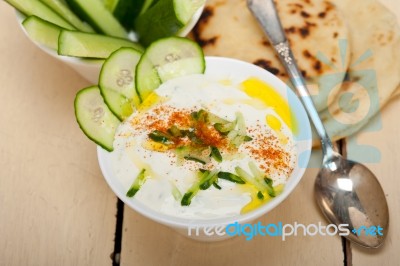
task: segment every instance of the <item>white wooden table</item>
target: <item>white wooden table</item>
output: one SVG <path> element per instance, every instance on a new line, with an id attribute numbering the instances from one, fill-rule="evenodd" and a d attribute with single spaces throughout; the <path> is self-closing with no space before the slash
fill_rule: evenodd
<path id="1" fill-rule="evenodd" d="M 112 265 L 115 247 L 119 254 L 121 265 L 326 265 L 343 265 L 344 261 L 356 265 L 399 265 L 400 255 L 400 187 L 396 179 L 400 169 L 400 125 L 398 121 L 398 111 L 400 107 L 400 97 L 393 99 L 381 115 L 382 130 L 360 134 L 346 141 L 349 151 L 355 141 L 376 147 L 380 152 L 379 163 L 367 164 L 379 177 L 387 195 L 391 217 L 390 231 L 384 247 L 378 250 L 366 250 L 342 241 L 339 237 L 307 236 L 290 237 L 285 241 L 275 237 L 256 237 L 252 242 L 240 237 L 217 243 L 206 243 L 189 240 L 170 229 L 146 219 L 127 207 L 122 209 L 123 218 L 121 232 L 122 236 L 115 239 L 117 224 L 117 199 L 102 178 L 97 162 L 95 147 L 81 132 L 75 121 L 73 109 L 73 99 L 78 90 L 90 84 L 69 68 L 37 49 L 19 29 L 12 9 L 1 0 L 0 5 L 0 184 L 0 265 Z M 313 197 L 313 184 L 318 169 L 309 169 L 292 195 L 278 208 L 260 220 L 264 223 L 301 223 L 306 224 L 326 222 L 317 207 Z M 400 3 L 396 0 L 382 1 L 400 16 Z M 320 158 L 317 153 L 314 157 L 316 164 Z"/>

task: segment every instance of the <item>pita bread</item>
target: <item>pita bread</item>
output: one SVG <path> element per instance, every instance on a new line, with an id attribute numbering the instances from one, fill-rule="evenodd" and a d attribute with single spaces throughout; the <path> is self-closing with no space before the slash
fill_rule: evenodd
<path id="1" fill-rule="evenodd" d="M 339 45 L 339 39 L 349 39 L 348 31 L 343 19 L 335 6 L 325 0 L 278 0 L 276 5 L 293 51 L 298 61 L 299 67 L 308 82 L 317 85 L 311 87 L 319 90 L 311 94 L 318 110 L 323 110 L 330 104 L 328 94 L 332 94 L 331 89 L 331 84 L 340 83 L 343 79 L 349 63 L 349 54 L 341 51 Z M 201 19 L 193 30 L 194 38 L 201 44 L 206 55 L 222 56 L 240 59 L 261 66 L 289 83 L 288 77 L 275 52 L 268 42 L 258 23 L 247 8 L 246 0 L 208 0 Z"/>
<path id="2" fill-rule="evenodd" d="M 395 16 L 377 0 L 360 0 L 356 1 L 340 0 L 331 0 L 337 5 L 344 15 L 350 31 L 350 43 L 351 57 L 350 66 L 348 72 L 348 81 L 343 84 L 340 95 L 343 97 L 337 97 L 329 106 L 327 110 L 321 113 L 321 117 L 328 132 L 334 139 L 339 139 L 353 134 L 359 130 L 369 122 L 381 109 L 389 100 L 396 90 L 400 83 L 400 30 Z M 339 104 L 347 93 L 348 99 Z"/>
<path id="3" fill-rule="evenodd" d="M 314 101 L 329 134 L 335 140 L 352 135 L 368 123 L 394 95 L 400 95 L 400 29 L 393 14 L 376 0 L 332 0 L 328 1 L 316 0 L 281 0 L 276 2 L 277 8 L 300 68 L 305 75 L 311 93 L 315 92 Z M 288 82 L 287 76 L 274 51 L 265 38 L 263 33 L 247 8 L 245 0 L 208 0 L 203 16 L 194 30 L 194 38 L 202 45 L 206 55 L 227 56 L 258 64 Z M 346 80 L 342 79 L 347 71 Z M 317 140 L 313 144 L 320 144 Z M 341 44 L 339 40 L 344 40 Z"/>

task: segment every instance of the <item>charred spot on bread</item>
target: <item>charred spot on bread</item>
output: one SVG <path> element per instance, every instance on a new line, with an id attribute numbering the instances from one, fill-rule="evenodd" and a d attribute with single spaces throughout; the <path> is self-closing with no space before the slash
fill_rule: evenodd
<path id="1" fill-rule="evenodd" d="M 320 61 L 318 60 L 314 63 L 313 67 L 319 74 L 322 70 L 322 65 Z"/>
<path id="2" fill-rule="evenodd" d="M 311 58 L 312 57 L 311 53 L 307 50 L 305 50 L 304 49 L 303 54 L 306 58 Z"/>
<path id="3" fill-rule="evenodd" d="M 214 8 L 211 6 L 205 6 L 205 7 L 199 19 L 198 24 L 206 24 L 208 23 L 210 18 L 214 15 Z"/>
<path id="4" fill-rule="evenodd" d="M 294 26 L 290 26 L 292 27 L 286 28 L 284 29 L 286 33 L 295 33 L 296 32 L 296 28 Z"/>
<path id="5" fill-rule="evenodd" d="M 211 6 L 206 6 L 204 9 L 202 14 L 198 22 L 192 30 L 193 36 L 196 42 L 202 47 L 204 47 L 208 45 L 215 45 L 219 37 L 220 36 L 215 36 L 208 38 L 202 38 L 201 34 L 203 30 L 205 26 L 206 27 L 210 20 L 214 15 L 214 8 Z"/>
<path id="6" fill-rule="evenodd" d="M 268 40 L 267 40 L 263 38 L 263 40 L 261 42 L 262 45 L 268 47 L 270 47 L 271 46 Z"/>
<path id="7" fill-rule="evenodd" d="M 310 16 L 310 14 L 304 11 L 302 11 L 301 10 L 300 15 L 305 18 L 309 18 Z"/>
<path id="8" fill-rule="evenodd" d="M 252 63 L 270 72 L 275 75 L 279 74 L 280 73 L 279 69 L 276 68 L 271 65 L 271 61 L 263 59 L 259 59 L 255 61 Z"/>
<path id="9" fill-rule="evenodd" d="M 299 31 L 302 37 L 305 38 L 308 36 L 309 36 L 310 32 L 309 28 L 306 26 L 307 27 L 303 27 L 299 29 Z"/>

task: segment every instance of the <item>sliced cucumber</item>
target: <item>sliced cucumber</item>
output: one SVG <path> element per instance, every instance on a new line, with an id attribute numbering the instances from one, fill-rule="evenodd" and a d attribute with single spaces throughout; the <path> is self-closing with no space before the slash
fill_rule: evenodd
<path id="1" fill-rule="evenodd" d="M 124 28 L 112 14 L 109 10 L 107 10 L 102 1 L 96 0 L 67 0 L 67 2 L 75 13 L 83 20 L 86 21 L 96 30 L 107 35 L 117 37 L 123 38 L 127 38 L 128 35 Z"/>
<path id="2" fill-rule="evenodd" d="M 37 0 L 4 0 L 7 2 L 18 10 L 26 16 L 31 16 L 33 15 L 57 25 L 63 28 L 73 30 L 76 28 L 61 17 L 46 5 L 41 2 Z"/>
<path id="3" fill-rule="evenodd" d="M 144 14 L 149 8 L 159 1 L 160 0 L 144 0 L 144 2 L 139 14 L 140 15 Z"/>
<path id="4" fill-rule="evenodd" d="M 135 20 L 141 10 L 145 0 L 106 0 L 105 3 L 106 8 L 111 11 L 111 12 L 114 16 L 128 31 L 133 29 Z"/>
<path id="5" fill-rule="evenodd" d="M 195 12 L 206 0 L 194 0 L 190 1 L 186 0 L 159 0 L 152 5 L 135 20 L 135 30 L 138 35 L 140 41 L 143 45 L 147 46 L 158 39 L 175 35 L 186 25 Z"/>
<path id="6" fill-rule="evenodd" d="M 56 51 L 57 51 L 58 47 L 58 38 L 62 28 L 58 26 L 35 16 L 30 16 L 25 19 L 22 24 L 25 29 L 31 40 Z"/>
<path id="7" fill-rule="evenodd" d="M 189 0 L 191 1 L 185 0 L 174 0 L 174 8 L 176 16 L 179 21 L 185 25 L 188 23 L 198 9 L 205 4 L 206 0 Z"/>
<path id="8" fill-rule="evenodd" d="M 97 86 L 93 86 L 81 90 L 77 94 L 75 100 L 75 116 L 80 127 L 86 136 L 93 141 L 108 151 L 113 151 L 113 143 L 116 130 L 120 123 L 117 117 L 115 117 L 104 102 L 99 89 Z"/>
<path id="9" fill-rule="evenodd" d="M 110 55 L 103 65 L 100 73 L 99 82 L 99 86 L 104 99 L 110 109 L 121 121 L 131 115 L 134 109 L 134 107 L 139 105 L 140 101 L 135 88 L 135 71 L 137 63 L 138 63 L 142 53 L 132 48 L 121 48 Z"/>
<path id="10" fill-rule="evenodd" d="M 96 34 L 87 33 L 72 31 L 63 30 L 60 34 L 58 42 L 58 54 L 62 55 L 79 57 L 94 58 L 107 58 L 113 52 L 122 47 L 130 47 L 138 50 L 143 52 L 143 48 L 140 45 L 129 40 Z"/>
<path id="11" fill-rule="evenodd" d="M 205 61 L 203 52 L 200 46 L 195 42 L 186 38 L 176 37 L 168 37 L 157 41 L 148 47 L 140 60 L 136 69 L 135 84 L 136 82 L 136 89 L 142 101 L 154 90 L 160 86 L 160 84 L 170 79 L 186 75 L 204 73 L 205 69 Z"/>
<path id="12" fill-rule="evenodd" d="M 81 21 L 69 8 L 66 3 L 62 0 L 39 0 L 45 4 L 58 14 L 72 25 L 77 29 L 81 31 L 88 32 L 94 32 L 94 30 L 87 24 Z"/>
<path id="13" fill-rule="evenodd" d="M 121 0 L 102 0 L 103 3 L 107 10 L 108 10 L 112 13 L 114 12 L 115 8 L 118 4 L 118 2 Z"/>

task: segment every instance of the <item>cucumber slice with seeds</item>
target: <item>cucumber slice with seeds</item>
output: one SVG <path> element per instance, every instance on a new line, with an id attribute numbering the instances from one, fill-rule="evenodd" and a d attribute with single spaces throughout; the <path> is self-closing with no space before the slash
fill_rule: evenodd
<path id="1" fill-rule="evenodd" d="M 74 104 L 75 110 L 75 116 L 80 127 L 86 136 L 93 141 L 108 151 L 113 151 L 113 143 L 116 130 L 120 123 L 117 117 L 109 110 L 100 93 L 100 89 L 96 86 L 92 86 L 81 90 L 77 93 Z"/>
<path id="2" fill-rule="evenodd" d="M 79 32 L 75 31 L 71 31 L 63 30 L 60 34 L 59 39 L 58 55 L 62 55 L 79 57 L 92 58 L 108 58 L 112 52 L 117 50 L 122 47 L 131 47 L 140 51 L 144 50 L 140 45 L 129 40 L 96 34 Z"/>
<path id="3" fill-rule="evenodd" d="M 139 96 L 137 95 L 135 87 L 135 71 L 137 63 L 138 63 L 142 53 L 132 48 L 121 48 L 111 54 L 109 58 L 104 63 L 100 73 L 99 84 L 100 89 L 106 103 L 110 109 L 121 121 L 128 117 L 132 114 L 134 107 L 140 104 Z"/>
<path id="4" fill-rule="evenodd" d="M 142 101 L 154 90 L 159 87 L 161 83 L 174 78 L 192 74 L 200 74 L 205 72 L 205 61 L 203 52 L 200 46 L 193 41 L 186 38 L 178 37 L 169 37 L 167 38 L 161 39 L 151 44 L 142 56 L 137 66 L 135 79 L 136 87 L 139 96 Z"/>

